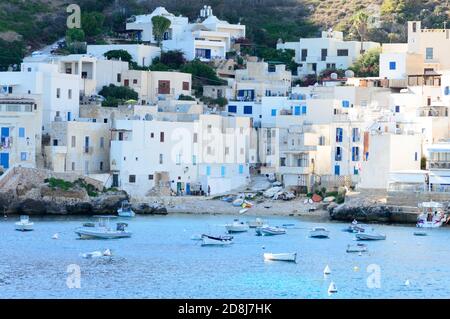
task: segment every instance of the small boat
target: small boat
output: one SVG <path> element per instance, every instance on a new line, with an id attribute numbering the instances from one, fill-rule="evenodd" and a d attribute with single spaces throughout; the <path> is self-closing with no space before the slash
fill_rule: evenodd
<path id="1" fill-rule="evenodd" d="M 110 226 L 110 218 L 116 218 L 116 216 L 93 216 L 98 218 L 98 223 L 93 226 L 90 223 L 89 226 L 84 225 L 75 229 L 75 233 L 79 235 L 80 238 L 85 239 L 105 239 L 126 238 L 131 237 L 132 233 L 126 230 L 129 224 L 123 223 L 117 223 L 115 229 Z"/>
<path id="2" fill-rule="evenodd" d="M 105 257 L 103 256 L 108 257 L 112 256 L 110 249 L 106 249 L 105 251 L 101 252 L 102 251 L 97 251 L 86 253 L 81 254 L 80 256 L 83 258 L 89 259 L 94 258 Z"/>
<path id="3" fill-rule="evenodd" d="M 226 224 L 225 227 L 228 233 L 232 233 L 247 232 L 249 228 L 249 226 L 243 222 L 241 222 L 237 219 L 236 219 L 230 224 Z"/>
<path id="4" fill-rule="evenodd" d="M 326 228 L 322 227 L 314 227 L 309 233 L 309 237 L 314 238 L 329 238 L 329 232 Z"/>
<path id="5" fill-rule="evenodd" d="M 217 245 L 221 246 L 225 245 L 229 245 L 233 243 L 233 236 L 214 236 L 203 234 L 202 237 L 202 246 L 217 246 Z"/>
<path id="6" fill-rule="evenodd" d="M 276 253 L 278 254 L 270 253 L 264 253 L 264 259 L 266 260 L 279 261 L 296 262 L 297 253 Z"/>
<path id="7" fill-rule="evenodd" d="M 258 218 L 254 219 L 256 220 L 251 221 L 247 221 L 247 223 L 249 227 L 250 228 L 254 228 L 261 227 L 265 225 L 265 223 L 262 219 Z"/>
<path id="8" fill-rule="evenodd" d="M 239 214 L 243 214 L 247 212 L 248 210 L 248 208 L 244 208 L 240 210 L 239 209 Z"/>
<path id="9" fill-rule="evenodd" d="M 417 221 L 416 227 L 423 228 L 434 228 L 441 227 L 447 220 L 447 214 L 445 214 L 443 208 L 443 204 L 436 202 L 431 201 L 429 202 L 424 202 L 418 205 L 422 209 L 422 213 L 418 216 Z"/>
<path id="10" fill-rule="evenodd" d="M 355 236 L 357 240 L 384 240 L 386 239 L 386 235 L 379 233 L 374 232 L 373 228 L 371 231 L 367 232 L 367 231 L 365 232 L 357 233 Z"/>
<path id="11" fill-rule="evenodd" d="M 59 235 L 60 234 L 56 233 L 52 236 L 52 239 L 59 239 Z"/>
<path id="12" fill-rule="evenodd" d="M 256 234 L 259 236 L 266 236 L 279 235 L 286 234 L 286 230 L 277 226 L 264 226 L 260 227 L 257 227 L 256 230 Z"/>
<path id="13" fill-rule="evenodd" d="M 331 282 L 328 289 L 328 293 L 330 294 L 337 293 L 337 288 L 334 282 Z"/>
<path id="14" fill-rule="evenodd" d="M 364 226 L 359 224 L 358 223 L 356 219 L 354 219 L 350 225 L 345 229 L 343 230 L 351 233 L 355 233 L 364 232 L 365 230 Z"/>
<path id="15" fill-rule="evenodd" d="M 34 223 L 29 221 L 29 216 L 25 215 L 21 215 L 23 216 L 20 216 L 20 221 L 15 223 L 15 229 L 19 231 L 32 231 Z"/>
<path id="16" fill-rule="evenodd" d="M 326 267 L 324 269 L 323 274 L 325 275 L 329 275 L 331 274 L 331 270 L 329 266 L 330 265 L 326 265 Z"/>
<path id="17" fill-rule="evenodd" d="M 243 202 L 244 204 L 244 199 L 240 198 L 236 198 L 238 199 L 235 199 L 232 203 L 233 206 L 238 207 L 242 206 Z"/>
<path id="18" fill-rule="evenodd" d="M 135 215 L 134 211 L 131 208 L 131 204 L 126 200 L 125 199 L 122 203 L 122 207 L 117 210 L 119 216 L 122 217 L 134 217 Z"/>
<path id="19" fill-rule="evenodd" d="M 282 224 L 282 227 L 287 228 L 295 228 L 296 225 L 292 223 L 287 223 L 289 224 Z"/>
<path id="20" fill-rule="evenodd" d="M 359 243 L 355 245 L 348 245 L 346 251 L 348 253 L 358 253 L 367 252 L 367 246 L 365 244 Z"/>
<path id="21" fill-rule="evenodd" d="M 413 233 L 415 237 L 416 236 L 427 236 L 427 233 L 422 231 L 417 231 Z"/>

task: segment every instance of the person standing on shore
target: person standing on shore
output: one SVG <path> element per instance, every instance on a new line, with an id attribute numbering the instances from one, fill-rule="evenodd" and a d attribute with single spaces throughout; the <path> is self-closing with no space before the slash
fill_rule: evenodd
<path id="1" fill-rule="evenodd" d="M 209 185 L 208 186 L 208 191 L 207 189 L 208 196 L 209 198 L 211 191 L 211 189 Z"/>

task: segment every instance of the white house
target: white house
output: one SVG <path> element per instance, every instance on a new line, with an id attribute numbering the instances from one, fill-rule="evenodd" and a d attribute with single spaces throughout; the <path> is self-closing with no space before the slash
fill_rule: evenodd
<path id="1" fill-rule="evenodd" d="M 216 58 L 224 59 L 226 52 L 230 51 L 232 42 L 238 38 L 245 37 L 245 26 L 238 24 L 231 24 L 226 21 L 220 20 L 212 14 L 211 8 L 202 9 L 200 16 L 200 22 L 189 23 L 188 17 L 176 16 L 162 7 L 158 7 L 150 14 L 134 16 L 128 19 L 126 25 L 127 30 L 139 31 L 138 36 L 140 40 L 152 43 L 157 43 L 153 34 L 153 29 L 152 18 L 155 16 L 163 16 L 171 21 L 171 25 L 164 35 L 162 45 L 162 50 L 181 50 L 189 61 L 197 58 L 206 61 Z"/>
<path id="2" fill-rule="evenodd" d="M 298 76 L 305 76 L 309 74 L 317 74 L 326 69 L 347 69 L 362 54 L 366 51 L 381 46 L 377 43 L 368 41 L 363 42 L 355 41 L 344 41 L 342 32 L 334 31 L 323 31 L 320 38 L 302 38 L 297 42 L 277 43 L 277 49 L 289 49 L 295 50 L 295 61 L 300 64 L 298 71 Z"/>

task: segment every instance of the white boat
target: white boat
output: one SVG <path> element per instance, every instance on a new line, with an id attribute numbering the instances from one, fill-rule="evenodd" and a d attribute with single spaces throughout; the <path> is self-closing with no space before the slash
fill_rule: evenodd
<path id="1" fill-rule="evenodd" d="M 420 228 L 434 228 L 441 227 L 447 220 L 447 214 L 444 213 L 443 206 L 441 203 L 431 201 L 429 202 L 424 202 L 418 205 L 422 209 L 422 213 L 418 217 L 416 226 Z"/>
<path id="2" fill-rule="evenodd" d="M 314 227 L 309 233 L 309 237 L 314 238 L 328 238 L 329 236 L 329 232 L 326 228 L 322 227 Z"/>
<path id="3" fill-rule="evenodd" d="M 348 245 L 346 251 L 348 253 L 358 253 L 367 252 L 367 246 L 364 244 L 359 243 L 355 245 Z"/>
<path id="4" fill-rule="evenodd" d="M 355 234 L 356 239 L 361 240 L 384 240 L 386 239 L 386 235 L 380 233 L 376 233 L 373 229 L 371 231 L 367 231 Z"/>
<path id="5" fill-rule="evenodd" d="M 94 258 L 104 257 L 108 257 L 112 256 L 110 249 L 106 249 L 105 251 L 101 252 L 102 251 L 97 251 L 86 253 L 81 254 L 80 256 L 83 258 L 89 259 Z"/>
<path id="6" fill-rule="evenodd" d="M 354 219 L 350 225 L 345 229 L 343 230 L 351 233 L 355 233 L 364 232 L 365 230 L 364 226 L 359 224 L 358 223 L 356 219 Z"/>
<path id="7" fill-rule="evenodd" d="M 239 214 L 243 214 L 247 212 L 248 210 L 248 208 L 244 208 L 240 210 L 239 209 Z"/>
<path id="8" fill-rule="evenodd" d="M 249 228 L 249 226 L 243 222 L 241 222 L 237 219 L 236 219 L 230 224 L 226 224 L 225 227 L 228 233 L 232 233 L 247 232 Z"/>
<path id="9" fill-rule="evenodd" d="M 236 198 L 238 199 L 235 199 L 232 203 L 233 206 L 238 207 L 242 206 L 243 202 L 244 204 L 244 199 L 240 198 Z"/>
<path id="10" fill-rule="evenodd" d="M 254 228 L 261 227 L 265 225 L 265 223 L 262 219 L 258 218 L 254 219 L 256 220 L 251 221 L 247 221 L 247 223 L 249 227 L 250 228 Z"/>
<path id="11" fill-rule="evenodd" d="M 279 226 L 263 226 L 261 227 L 257 227 L 256 230 L 256 234 L 260 236 L 266 236 L 279 235 L 286 234 L 286 229 L 278 227 Z"/>
<path id="12" fill-rule="evenodd" d="M 296 262 L 297 253 L 276 253 L 278 254 L 270 253 L 264 253 L 264 260 L 281 261 Z"/>
<path id="13" fill-rule="evenodd" d="M 98 218 L 97 224 L 91 223 L 86 223 L 81 227 L 75 228 L 75 233 L 79 235 L 80 238 L 87 239 L 107 239 L 124 238 L 131 237 L 132 233 L 126 230 L 128 225 L 125 223 L 117 223 L 115 229 L 110 226 L 110 218 L 116 218 L 116 216 L 93 216 Z"/>
<path id="14" fill-rule="evenodd" d="M 135 215 L 134 211 L 131 208 L 131 204 L 126 200 L 122 202 L 121 209 L 120 207 L 117 211 L 119 216 L 122 217 L 134 217 Z"/>
<path id="15" fill-rule="evenodd" d="M 202 237 L 202 246 L 220 246 L 229 245 L 233 243 L 233 237 L 231 236 L 214 236 L 203 234 Z"/>
<path id="16" fill-rule="evenodd" d="M 29 216 L 25 215 L 21 215 L 23 216 L 20 216 L 20 221 L 15 223 L 15 229 L 19 231 L 32 231 L 34 223 L 29 221 Z"/>

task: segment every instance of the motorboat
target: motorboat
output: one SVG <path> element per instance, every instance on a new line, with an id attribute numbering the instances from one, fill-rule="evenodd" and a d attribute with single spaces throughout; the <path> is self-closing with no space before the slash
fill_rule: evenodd
<path id="1" fill-rule="evenodd" d="M 264 259 L 266 260 L 279 261 L 296 262 L 297 253 L 264 253 Z"/>
<path id="2" fill-rule="evenodd" d="M 257 227 L 256 230 L 256 234 L 259 236 L 269 236 L 286 234 L 286 229 L 276 226 L 269 226 L 265 225 L 267 226 Z"/>
<path id="3" fill-rule="evenodd" d="M 15 223 L 15 229 L 19 231 L 32 231 L 33 229 L 34 223 L 29 221 L 29 216 L 25 215 L 21 215 L 23 216 L 20 216 L 20 221 Z"/>
<path id="4" fill-rule="evenodd" d="M 232 233 L 247 232 L 249 228 L 249 227 L 246 223 L 242 222 L 237 219 L 236 219 L 230 224 L 226 224 L 225 227 L 228 233 Z"/>
<path id="5" fill-rule="evenodd" d="M 233 236 L 214 236 L 203 234 L 202 237 L 202 246 L 220 246 L 229 245 L 233 243 Z"/>
<path id="6" fill-rule="evenodd" d="M 240 210 L 239 209 L 239 214 L 243 214 L 247 212 L 248 210 L 248 208 L 244 208 Z"/>
<path id="7" fill-rule="evenodd" d="M 413 233 L 415 237 L 416 236 L 427 236 L 427 233 L 423 231 L 418 231 Z"/>
<path id="8" fill-rule="evenodd" d="M 355 234 L 356 239 L 359 240 L 384 240 L 386 239 L 386 235 L 379 233 L 375 232 L 372 228 L 372 230 L 359 233 Z"/>
<path id="9" fill-rule="evenodd" d="M 365 230 L 364 226 L 359 224 L 358 223 L 356 219 L 354 219 L 350 225 L 345 229 L 343 230 L 351 233 L 355 233 L 364 232 Z"/>
<path id="10" fill-rule="evenodd" d="M 367 252 L 367 246 L 365 244 L 359 243 L 355 245 L 347 245 L 346 253 L 358 253 Z"/>
<path id="11" fill-rule="evenodd" d="M 255 218 L 257 219 L 251 221 L 247 221 L 247 223 L 249 227 L 250 228 L 254 228 L 261 227 L 265 225 L 265 223 L 262 219 L 258 218 Z"/>
<path id="12" fill-rule="evenodd" d="M 326 228 L 322 227 L 314 227 L 309 233 L 309 237 L 314 238 L 329 238 L 329 232 Z"/>
<path id="13" fill-rule="evenodd" d="M 134 217 L 135 215 L 134 211 L 132 210 L 131 205 L 127 200 L 126 200 L 122 202 L 121 209 L 120 207 L 117 211 L 119 216 L 122 217 Z"/>
<path id="14" fill-rule="evenodd" d="M 93 258 L 106 257 L 111 257 L 112 255 L 110 249 L 106 249 L 106 250 L 102 252 L 103 251 L 95 251 L 81 254 L 80 256 L 83 258 L 89 259 Z"/>
<path id="15" fill-rule="evenodd" d="M 420 228 L 434 228 L 441 227 L 447 220 L 448 215 L 444 213 L 443 206 L 441 203 L 431 201 L 429 202 L 423 202 L 419 204 L 419 208 L 422 208 L 422 213 L 418 217 L 416 226 Z"/>
<path id="16" fill-rule="evenodd" d="M 110 218 L 116 218 L 116 216 L 93 216 L 98 218 L 98 222 L 95 224 L 90 223 L 86 223 L 81 227 L 76 228 L 75 233 L 79 235 L 80 238 L 85 239 L 107 239 L 124 238 L 131 237 L 132 233 L 126 230 L 128 224 L 120 222 L 116 224 L 116 229 L 110 226 Z"/>

